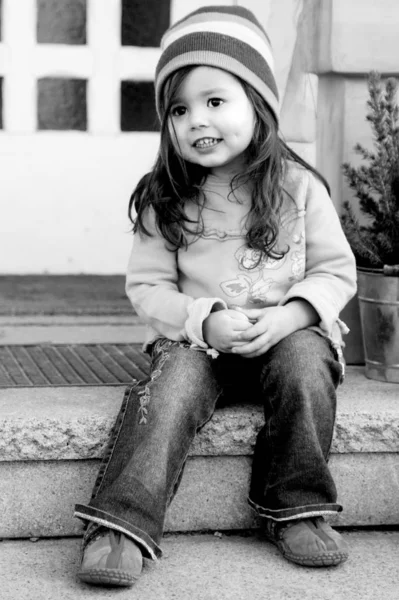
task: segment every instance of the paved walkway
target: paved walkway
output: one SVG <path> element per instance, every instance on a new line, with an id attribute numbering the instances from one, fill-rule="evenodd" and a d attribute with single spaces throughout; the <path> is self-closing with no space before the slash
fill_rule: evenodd
<path id="1" fill-rule="evenodd" d="M 132 590 L 96 588 L 79 583 L 76 579 L 80 539 L 25 541 L 3 541 L 0 545 L 0 596 L 2 600 L 126 600 L 361 600 L 399 600 L 399 532 L 375 532 L 355 531 L 343 533 L 351 548 L 350 560 L 340 566 L 324 569 L 303 568 L 287 562 L 280 556 L 275 548 L 257 536 L 244 536 L 184 535 L 166 537 L 163 542 L 164 558 L 155 564 L 146 561 L 142 577 Z"/>

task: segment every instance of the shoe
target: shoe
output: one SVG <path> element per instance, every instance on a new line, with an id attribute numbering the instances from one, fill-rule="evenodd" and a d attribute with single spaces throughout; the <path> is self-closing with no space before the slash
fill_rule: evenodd
<path id="1" fill-rule="evenodd" d="M 80 570 L 77 576 L 84 582 L 96 585 L 105 585 L 121 587 L 131 587 L 139 577 L 142 569 L 142 554 L 138 546 L 123 534 L 116 531 L 103 528 L 99 530 L 98 534 L 90 541 L 84 550 Z"/>
<path id="2" fill-rule="evenodd" d="M 323 517 L 317 517 L 300 520 L 294 520 L 286 522 L 277 522 L 267 519 L 265 534 L 268 540 L 275 544 L 283 556 L 288 560 L 301 565 L 313 567 L 335 566 L 347 560 L 348 556 L 348 547 L 340 534 L 324 521 Z"/>

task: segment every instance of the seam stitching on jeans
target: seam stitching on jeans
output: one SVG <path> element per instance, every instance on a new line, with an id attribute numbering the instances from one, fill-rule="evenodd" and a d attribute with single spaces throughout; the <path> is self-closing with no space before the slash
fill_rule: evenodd
<path id="1" fill-rule="evenodd" d="M 138 542 L 146 548 L 150 555 L 153 560 L 158 561 L 157 557 L 153 550 L 149 547 L 147 543 L 143 541 L 140 537 L 130 532 L 129 530 L 122 527 L 114 524 L 98 517 L 91 516 L 89 517 L 79 512 L 75 511 L 75 516 L 79 517 L 83 517 L 86 519 L 90 518 L 91 521 L 107 527 L 110 529 L 116 530 L 124 534 Z"/>
<path id="2" fill-rule="evenodd" d="M 115 425 L 111 432 L 111 436 L 115 433 L 113 441 L 110 440 L 109 444 L 100 467 L 96 482 L 93 489 L 92 500 L 97 496 L 100 490 L 109 465 L 123 424 L 127 408 L 127 406 L 133 387 L 131 386 L 125 390 L 123 402 Z M 117 428 L 118 422 L 119 420 L 119 425 Z"/>
<path id="3" fill-rule="evenodd" d="M 298 520 L 310 518 L 318 516 L 329 515 L 336 515 L 338 511 L 330 510 L 321 510 L 319 511 L 313 511 L 299 514 L 287 517 L 281 517 L 277 518 L 270 515 L 269 514 L 265 515 L 259 514 L 260 517 L 266 518 L 276 522 L 283 521 Z"/>
<path id="4" fill-rule="evenodd" d="M 292 508 L 280 509 L 268 509 L 259 505 L 249 498 L 247 499 L 250 506 L 256 513 L 259 517 L 273 520 L 274 521 L 285 521 L 309 518 L 316 516 L 329 515 L 336 515 L 343 508 L 338 504 L 334 503 L 334 506 L 337 506 L 337 509 L 319 508 L 321 509 L 306 510 L 306 508 L 300 506 Z M 286 517 L 282 516 L 273 516 L 271 513 L 275 515 L 278 513 L 284 513 L 285 511 L 300 510 L 305 509 L 303 512 L 299 512 Z"/>
<path id="5" fill-rule="evenodd" d="M 170 504 L 176 492 L 175 488 L 176 484 L 179 480 L 179 478 L 186 462 L 187 458 L 189 454 L 189 449 L 184 458 L 178 471 L 172 486 L 171 487 L 171 492 L 167 500 L 167 505 Z M 196 430 L 196 433 L 208 422 L 211 420 L 215 410 L 213 410 L 212 414 L 199 425 Z M 222 389 L 217 396 L 215 400 L 214 407 L 215 407 L 218 400 L 222 392 Z"/>

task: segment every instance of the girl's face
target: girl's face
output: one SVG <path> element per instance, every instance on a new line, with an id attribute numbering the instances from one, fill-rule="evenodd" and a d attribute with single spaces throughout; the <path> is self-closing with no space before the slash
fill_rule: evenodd
<path id="1" fill-rule="evenodd" d="M 189 72 L 172 102 L 169 114 L 169 130 L 176 150 L 183 159 L 210 169 L 213 174 L 233 176 L 245 169 L 245 152 L 252 139 L 256 119 L 253 107 L 238 79 L 225 71 L 217 68 L 200 66 Z"/>

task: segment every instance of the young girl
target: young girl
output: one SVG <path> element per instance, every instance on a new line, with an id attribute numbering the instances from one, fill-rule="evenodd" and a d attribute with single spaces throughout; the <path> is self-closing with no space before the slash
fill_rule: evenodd
<path id="1" fill-rule="evenodd" d="M 191 443 L 197 431 L 212 417 L 218 398 L 241 385 L 248 398 L 257 395 L 264 403 L 265 425 L 258 435 L 254 456 L 249 503 L 265 521 L 267 536 L 287 559 L 306 566 L 336 565 L 347 559 L 347 550 L 341 537 L 323 519 L 342 510 L 327 463 L 334 426 L 337 387 L 343 378 L 340 311 L 355 293 L 355 263 L 322 177 L 288 148 L 278 133 L 279 107 L 270 43 L 262 26 L 251 12 L 239 6 L 207 6 L 188 15 L 165 33 L 155 79 L 156 103 L 162 125 L 160 151 L 153 170 L 140 181 L 129 204 L 134 227 L 134 244 L 127 275 L 127 293 L 138 314 L 149 326 L 145 347 L 153 359 L 149 379 L 128 388 L 89 505 L 76 505 L 76 516 L 87 522 L 80 579 L 93 583 L 130 586 L 140 574 L 143 556 L 154 559 L 162 554 L 159 548 L 166 510 L 176 492 Z"/>

